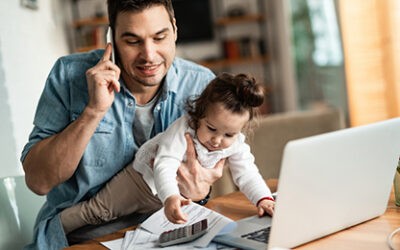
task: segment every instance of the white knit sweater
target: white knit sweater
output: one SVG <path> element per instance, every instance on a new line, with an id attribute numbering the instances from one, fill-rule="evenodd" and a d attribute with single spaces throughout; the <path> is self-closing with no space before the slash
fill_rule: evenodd
<path id="1" fill-rule="evenodd" d="M 139 150 L 133 163 L 134 169 L 141 173 L 145 181 L 149 186 L 154 194 L 157 194 L 163 204 L 169 196 L 180 193 L 176 179 L 177 174 L 177 170 L 182 161 L 186 160 L 186 141 L 184 135 L 188 131 L 194 139 L 195 146 L 199 161 L 203 167 L 212 168 L 220 159 L 227 158 L 228 165 L 234 182 L 254 205 L 263 197 L 271 197 L 271 193 L 254 162 L 254 156 L 251 154 L 249 145 L 245 143 L 245 135 L 239 134 L 236 141 L 229 147 L 225 149 L 216 151 L 209 151 L 196 139 L 195 132 L 188 125 L 188 119 L 186 115 L 177 120 L 164 132 L 159 134 L 144 144 Z M 154 158 L 154 169 L 151 163 Z"/>

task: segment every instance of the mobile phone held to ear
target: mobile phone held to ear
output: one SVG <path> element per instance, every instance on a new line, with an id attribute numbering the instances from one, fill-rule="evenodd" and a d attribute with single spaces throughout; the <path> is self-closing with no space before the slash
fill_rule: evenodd
<path id="1" fill-rule="evenodd" d="M 115 54 L 114 43 L 112 35 L 112 31 L 111 27 L 108 27 L 108 29 L 106 35 L 106 41 L 107 43 L 111 43 L 112 47 L 112 51 L 111 60 L 113 63 L 117 63 L 115 61 Z"/>

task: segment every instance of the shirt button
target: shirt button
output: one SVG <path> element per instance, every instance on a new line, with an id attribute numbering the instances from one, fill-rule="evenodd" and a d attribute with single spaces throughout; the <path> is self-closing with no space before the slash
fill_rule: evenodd
<path id="1" fill-rule="evenodd" d="M 157 105 L 156 108 L 158 110 L 162 109 L 161 108 L 160 105 Z"/>
<path id="2" fill-rule="evenodd" d="M 131 101 L 129 101 L 128 104 L 129 107 L 132 107 L 133 106 L 133 102 Z"/>

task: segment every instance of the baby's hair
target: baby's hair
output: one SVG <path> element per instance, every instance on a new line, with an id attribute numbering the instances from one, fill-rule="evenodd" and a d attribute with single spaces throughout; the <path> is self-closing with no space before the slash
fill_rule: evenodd
<path id="1" fill-rule="evenodd" d="M 245 74 L 240 74 L 234 75 L 227 73 L 222 73 L 212 80 L 198 97 L 194 99 L 189 99 L 186 106 L 189 117 L 189 125 L 194 129 L 198 129 L 200 119 L 204 118 L 211 104 L 220 103 L 224 106 L 225 109 L 237 114 L 242 114 L 247 111 L 249 114 L 249 121 L 252 120 L 255 112 L 254 108 L 260 106 L 264 100 L 264 90 L 261 84 L 256 83 L 254 78 Z"/>

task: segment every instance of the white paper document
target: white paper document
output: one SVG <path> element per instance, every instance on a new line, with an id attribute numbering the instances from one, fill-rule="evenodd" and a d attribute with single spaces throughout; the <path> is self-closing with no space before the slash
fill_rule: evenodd
<path id="1" fill-rule="evenodd" d="M 102 244 L 111 249 L 121 249 L 125 250 L 132 249 L 158 249 L 157 242 L 159 236 L 162 232 L 170 230 L 194 223 L 203 219 L 208 219 L 208 230 L 206 234 L 194 241 L 183 244 L 161 248 L 164 249 L 192 249 L 195 247 L 210 249 L 217 249 L 217 245 L 213 243 L 210 244 L 211 240 L 217 235 L 227 233 L 231 231 L 236 227 L 236 223 L 232 220 L 222 215 L 203 206 L 193 203 L 189 204 L 189 205 L 182 207 L 183 212 L 188 215 L 188 222 L 185 224 L 174 224 L 168 221 L 164 213 L 164 209 L 163 208 L 156 212 L 140 225 L 138 229 L 126 232 L 124 239 L 119 241 L 118 244 L 116 241 L 104 242 Z"/>

